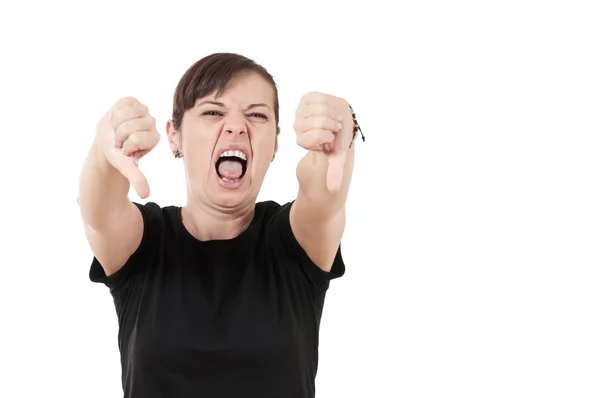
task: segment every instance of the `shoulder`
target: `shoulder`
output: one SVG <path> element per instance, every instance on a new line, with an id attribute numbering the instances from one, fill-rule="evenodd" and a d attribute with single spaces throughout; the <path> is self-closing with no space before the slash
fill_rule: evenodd
<path id="1" fill-rule="evenodd" d="M 160 257 L 156 255 L 164 245 L 165 237 L 168 233 L 168 225 L 173 225 L 173 221 L 177 213 L 177 207 L 173 206 L 161 206 L 155 202 L 148 202 L 144 203 L 132 202 L 140 212 L 142 218 L 143 228 L 141 240 L 138 246 L 121 267 L 115 273 L 107 274 L 97 258 L 93 257 L 89 275 L 90 281 L 102 283 L 110 287 L 112 291 L 116 292 L 122 286 L 134 275 L 140 271 L 148 269 Z"/>
<path id="2" fill-rule="evenodd" d="M 323 271 L 312 261 L 296 238 L 293 232 L 290 221 L 290 212 L 294 201 L 287 202 L 282 205 L 274 201 L 263 201 L 256 204 L 256 218 L 259 218 L 263 229 L 265 239 L 273 255 L 280 263 L 293 264 L 305 275 L 312 284 L 327 289 L 331 280 L 341 277 L 345 272 L 345 265 L 341 253 L 341 247 L 338 248 L 332 268 L 330 272 Z"/>
<path id="3" fill-rule="evenodd" d="M 167 216 L 174 211 L 180 207 L 170 205 L 166 206 L 162 206 L 158 203 L 151 201 L 143 203 L 136 202 L 132 202 L 141 212 L 151 216 L 160 217 Z"/>
<path id="4" fill-rule="evenodd" d="M 292 204 L 290 202 L 283 204 L 283 205 L 275 201 L 271 200 L 266 200 L 262 201 L 256 203 L 256 212 L 263 214 L 268 218 L 274 215 L 283 208 Z"/>
<path id="5" fill-rule="evenodd" d="M 256 206 L 256 211 L 255 218 L 262 226 L 265 231 L 274 233 L 277 235 L 282 235 L 289 239 L 295 239 L 290 222 L 290 214 L 294 201 L 286 202 L 282 204 L 271 200 L 258 202 Z"/>
<path id="6" fill-rule="evenodd" d="M 144 221 L 144 229 L 153 229 L 162 228 L 174 224 L 180 216 L 182 207 L 173 205 L 162 206 L 155 202 L 149 201 L 150 202 L 143 203 L 133 202 L 139 210 Z"/>
<path id="7" fill-rule="evenodd" d="M 289 220 L 289 211 L 293 202 L 289 202 L 282 204 L 272 200 L 266 200 L 255 203 L 255 213 L 253 223 L 258 224 L 264 229 L 274 225 L 273 224 L 281 223 L 285 224 L 286 220 Z"/>

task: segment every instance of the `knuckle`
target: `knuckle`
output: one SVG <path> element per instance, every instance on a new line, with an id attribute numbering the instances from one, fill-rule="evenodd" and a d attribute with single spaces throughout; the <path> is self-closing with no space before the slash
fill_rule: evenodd
<path id="1" fill-rule="evenodd" d="M 329 117 L 325 116 L 319 116 L 318 121 L 319 126 L 323 128 L 327 128 L 330 127 L 330 121 Z"/>
<path id="2" fill-rule="evenodd" d="M 123 124 L 117 126 L 113 129 L 115 136 L 117 136 L 118 137 L 123 135 L 123 128 L 124 130 Z"/>
<path id="3" fill-rule="evenodd" d="M 121 128 L 123 130 L 135 131 L 136 127 L 137 127 L 138 121 L 137 119 L 126 119 L 128 120 L 124 120 L 119 126 L 119 128 Z"/>
<path id="4" fill-rule="evenodd" d="M 122 117 L 122 111 L 119 109 L 113 110 L 110 115 L 110 121 L 114 129 L 115 128 L 116 128 L 119 121 Z"/>
<path id="5" fill-rule="evenodd" d="M 324 103 L 319 103 L 318 108 L 319 113 L 329 116 L 330 112 L 330 107 L 328 104 Z"/>
<path id="6" fill-rule="evenodd" d="M 121 110 L 117 108 L 113 108 L 110 113 L 109 116 L 110 120 L 112 121 L 116 120 L 118 116 L 121 112 Z"/>
<path id="7" fill-rule="evenodd" d="M 311 91 L 302 96 L 301 101 L 302 102 L 319 102 L 323 101 L 323 94 L 319 92 L 315 91 Z"/>
<path id="8" fill-rule="evenodd" d="M 119 125 L 116 130 L 117 134 L 122 137 L 129 137 L 135 130 L 136 132 L 136 124 L 137 124 L 135 120 L 129 120 Z"/>
<path id="9" fill-rule="evenodd" d="M 330 134 L 329 134 L 330 132 L 326 130 L 321 130 L 319 136 L 320 141 L 325 142 L 329 142 Z"/>
<path id="10" fill-rule="evenodd" d="M 140 142 L 140 138 L 139 135 L 134 133 L 135 134 L 130 134 L 127 138 L 126 143 L 128 147 L 134 147 L 138 146 Z"/>
<path id="11" fill-rule="evenodd" d="M 155 145 L 159 142 L 161 137 L 158 131 L 154 130 L 153 132 L 152 130 L 151 138 L 154 145 Z"/>
<path id="12" fill-rule="evenodd" d="M 121 98 L 113 105 L 113 109 L 115 110 L 137 102 L 137 98 L 130 96 L 126 96 Z"/>
<path id="13" fill-rule="evenodd" d="M 115 139 L 122 142 L 128 138 L 129 134 L 123 125 L 120 125 L 115 131 Z"/>
<path id="14" fill-rule="evenodd" d="M 301 98 L 301 102 L 304 101 L 305 101 L 310 98 L 310 97 L 314 95 L 314 93 L 312 92 L 308 92 L 304 94 Z"/>
<path id="15" fill-rule="evenodd" d="M 320 103 L 326 103 L 328 99 L 328 95 L 320 92 L 316 92 L 315 95 L 315 100 L 319 102 Z"/>

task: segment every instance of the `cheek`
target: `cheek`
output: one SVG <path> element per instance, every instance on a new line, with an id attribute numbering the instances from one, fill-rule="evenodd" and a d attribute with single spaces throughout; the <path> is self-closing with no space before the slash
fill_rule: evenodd
<path id="1" fill-rule="evenodd" d="M 195 134 L 189 134 L 183 138 L 182 145 L 186 162 L 187 174 L 192 177 L 200 174 L 204 174 L 210 169 L 212 160 L 212 152 L 215 144 L 216 143 L 205 135 Z"/>
<path id="2" fill-rule="evenodd" d="M 252 146 L 254 151 L 254 155 L 257 161 L 260 159 L 260 163 L 263 163 L 266 159 L 269 163 L 274 153 L 275 145 L 275 138 L 273 137 L 266 136 L 252 140 Z"/>
<path id="3" fill-rule="evenodd" d="M 211 171 L 211 166 L 207 160 L 207 158 L 201 154 L 191 152 L 193 153 L 186 155 L 185 172 L 188 181 L 192 186 L 196 186 L 197 183 L 202 184 L 210 175 Z"/>
<path id="4" fill-rule="evenodd" d="M 213 126 L 205 126 L 200 123 L 194 123 L 184 130 L 183 131 L 182 138 L 183 148 L 196 156 L 201 155 L 210 154 L 215 145 L 218 134 L 218 129 Z"/>

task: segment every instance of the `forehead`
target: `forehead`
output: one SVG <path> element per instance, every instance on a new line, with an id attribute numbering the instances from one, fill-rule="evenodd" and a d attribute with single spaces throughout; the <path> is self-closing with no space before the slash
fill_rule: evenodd
<path id="1" fill-rule="evenodd" d="M 274 89 L 268 81 L 258 74 L 254 72 L 243 72 L 236 76 L 231 80 L 222 94 L 217 97 L 214 92 L 206 98 L 217 99 L 222 102 L 242 105 L 252 103 L 265 103 L 272 104 L 274 99 Z"/>

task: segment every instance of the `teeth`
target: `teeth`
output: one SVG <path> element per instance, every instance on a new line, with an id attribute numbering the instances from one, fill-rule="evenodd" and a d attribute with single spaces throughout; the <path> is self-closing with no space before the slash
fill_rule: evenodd
<path id="1" fill-rule="evenodd" d="M 225 177 L 221 177 L 221 179 L 227 182 L 236 182 L 240 179 L 239 178 L 234 180 L 229 179 Z"/>
<path id="2" fill-rule="evenodd" d="M 245 161 L 247 159 L 244 153 L 240 151 L 236 150 L 229 150 L 224 152 L 219 156 L 222 157 L 237 157 Z"/>

